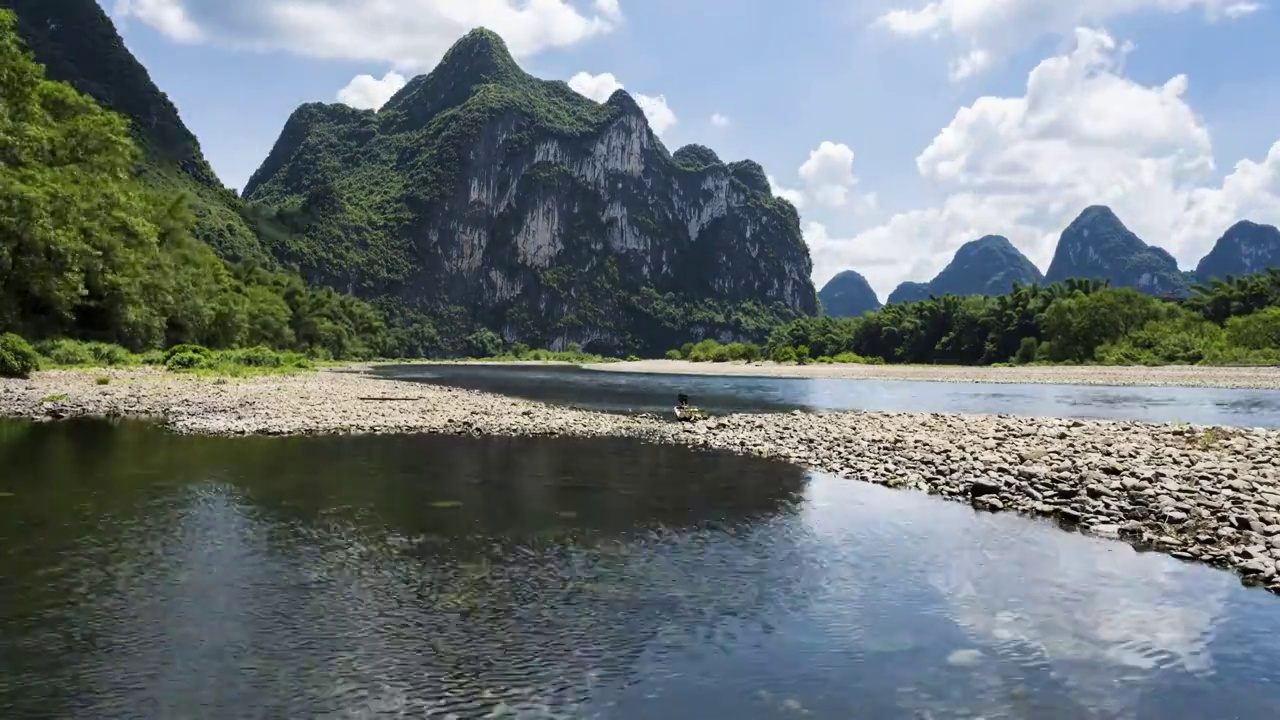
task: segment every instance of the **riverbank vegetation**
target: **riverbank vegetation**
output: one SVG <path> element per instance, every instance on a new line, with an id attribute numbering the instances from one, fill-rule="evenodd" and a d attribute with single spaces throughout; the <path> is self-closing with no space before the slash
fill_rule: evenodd
<path id="1" fill-rule="evenodd" d="M 857 318 L 806 317 L 776 328 L 763 350 L 763 356 L 779 362 L 805 362 L 810 358 L 830 358 L 836 361 L 984 365 L 1018 363 L 1150 365 L 1173 364 L 1270 364 L 1280 362 L 1280 268 L 1197 287 L 1186 301 L 1175 302 L 1086 279 L 1047 285 L 1016 285 L 1006 296 L 938 297 L 919 302 L 890 305 Z"/>
<path id="2" fill-rule="evenodd" d="M 181 344 L 164 351 L 156 350 L 138 353 L 111 343 L 53 339 L 30 343 L 15 334 L 0 335 L 0 377 L 23 378 L 38 370 L 65 369 L 93 369 L 154 367 L 173 372 L 233 376 L 302 372 L 311 370 L 324 363 L 297 352 L 280 352 L 265 346 L 217 350 L 194 344 Z"/>

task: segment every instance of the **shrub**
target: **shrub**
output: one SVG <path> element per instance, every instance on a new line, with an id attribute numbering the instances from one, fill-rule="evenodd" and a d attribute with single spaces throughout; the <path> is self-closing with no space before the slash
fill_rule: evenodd
<path id="1" fill-rule="evenodd" d="M 670 349 L 665 354 L 665 359 L 670 360 L 683 360 L 684 356 L 682 355 L 680 350 L 676 349 Z"/>
<path id="2" fill-rule="evenodd" d="M 33 372 L 39 369 L 40 359 L 38 354 L 26 340 L 13 333 L 0 334 L 0 376 L 14 378 L 27 378 Z"/>
<path id="3" fill-rule="evenodd" d="M 776 363 L 783 364 L 796 362 L 797 356 L 795 349 L 790 346 L 779 346 L 773 351 L 771 359 Z"/>
<path id="4" fill-rule="evenodd" d="M 211 358 L 211 354 L 205 352 L 204 354 L 192 351 L 185 351 L 170 355 L 166 360 L 165 365 L 166 369 L 175 371 L 186 370 L 190 370 L 206 366 Z"/>
<path id="5" fill-rule="evenodd" d="M 810 348 L 806 345 L 801 345 L 795 349 L 795 358 L 797 363 L 803 365 L 809 364 L 810 360 Z"/>
<path id="6" fill-rule="evenodd" d="M 223 353 L 221 359 L 242 366 L 263 368 L 270 367 L 280 367 L 285 364 L 285 360 L 280 354 L 265 346 L 260 345 L 255 347 Z"/>
<path id="7" fill-rule="evenodd" d="M 103 376 L 95 378 L 95 383 L 100 386 L 108 385 L 111 381 L 110 377 Z"/>
<path id="8" fill-rule="evenodd" d="M 96 360 L 94 355 L 86 344 L 67 339 L 57 339 L 39 342 L 37 346 L 38 352 L 55 365 L 66 366 L 75 366 L 94 365 Z"/>
<path id="9" fill-rule="evenodd" d="M 183 343 L 170 348 L 163 354 L 163 364 L 168 368 L 172 359 L 176 356 L 184 354 L 193 354 L 203 358 L 210 358 L 214 353 L 208 348 L 199 345 Z"/>
<path id="10" fill-rule="evenodd" d="M 132 354 L 123 347 L 109 343 L 95 343 L 87 343 L 86 348 L 93 358 L 94 364 L 104 366 L 117 366 L 130 364 L 133 360 Z"/>
<path id="11" fill-rule="evenodd" d="M 143 354 L 139 359 L 140 363 L 144 365 L 154 366 L 155 365 L 163 365 L 165 361 L 165 355 L 164 351 L 154 350 Z"/>
<path id="12" fill-rule="evenodd" d="M 1020 342 L 1018 349 L 1015 354 L 1013 361 L 1020 364 L 1027 364 L 1035 361 L 1040 345 L 1038 340 L 1034 337 L 1024 337 Z"/>

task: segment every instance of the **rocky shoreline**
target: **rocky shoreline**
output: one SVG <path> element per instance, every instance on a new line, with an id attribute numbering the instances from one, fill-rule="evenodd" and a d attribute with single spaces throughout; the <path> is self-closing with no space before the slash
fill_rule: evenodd
<path id="1" fill-rule="evenodd" d="M 935 413 L 867 413 L 734 415 L 681 424 L 650 416 L 626 416 L 573 409 L 467 390 L 375 378 L 354 369 L 234 380 L 179 376 L 152 369 L 41 372 L 29 380 L 0 380 L 0 415 L 44 419 L 84 416 L 156 417 L 175 432 L 219 435 L 405 432 L 561 436 L 622 436 L 774 458 L 843 477 L 921 491 L 968 503 L 981 510 L 1018 512 L 1055 519 L 1061 526 L 1237 571 L 1246 583 L 1261 585 L 1280 595 L 1280 431 Z"/>

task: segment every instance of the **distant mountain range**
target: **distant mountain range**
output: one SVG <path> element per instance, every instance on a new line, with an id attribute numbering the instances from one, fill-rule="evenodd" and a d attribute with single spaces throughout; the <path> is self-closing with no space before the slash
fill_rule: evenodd
<path id="1" fill-rule="evenodd" d="M 1280 229 L 1243 220 L 1231 226 L 1200 261 L 1194 271 L 1180 271 L 1174 258 L 1161 247 L 1149 245 L 1127 228 L 1109 207 L 1098 205 L 1088 207 L 1062 232 L 1048 271 L 1043 274 L 1003 236 L 989 235 L 961 245 L 951 262 L 929 282 L 903 282 L 887 297 L 887 304 L 917 301 L 940 295 L 998 295 L 1007 292 L 1015 282 L 1022 284 L 1059 282 L 1073 277 L 1108 281 L 1113 287 L 1130 287 L 1155 295 L 1185 297 L 1193 284 L 1280 267 Z M 880 307 L 879 300 L 861 275 L 849 269 L 835 276 L 818 292 L 826 314 L 850 318 Z"/>

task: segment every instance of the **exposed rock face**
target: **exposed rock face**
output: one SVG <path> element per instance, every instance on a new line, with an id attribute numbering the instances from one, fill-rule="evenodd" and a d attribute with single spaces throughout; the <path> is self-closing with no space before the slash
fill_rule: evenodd
<path id="1" fill-rule="evenodd" d="M 153 82 L 144 66 L 130 53 L 107 14 L 96 0 L 0 0 L 0 8 L 13 10 L 18 20 L 18 31 L 50 79 L 66 82 L 130 121 L 133 136 L 144 153 L 140 171 L 153 184 L 186 192 L 197 221 L 194 233 L 226 258 L 265 258 L 255 234 L 240 212 L 242 206 L 232 192 L 223 186 L 204 157 L 197 139 L 182 122 L 174 105 Z"/>
<path id="2" fill-rule="evenodd" d="M 930 295 L 930 289 L 928 283 L 910 281 L 904 281 L 895 288 L 890 294 L 887 299 L 886 304 L 894 304 L 916 302 L 922 301 L 928 299 Z"/>
<path id="3" fill-rule="evenodd" d="M 964 244 L 957 251 L 953 259 L 929 284 L 929 291 L 935 295 L 1003 295 L 1009 292 L 1014 283 L 1026 284 L 1042 282 L 1043 275 L 1035 265 L 1027 258 L 1004 236 L 989 235 Z"/>
<path id="4" fill-rule="evenodd" d="M 1215 278 L 1224 278 L 1229 275 L 1237 277 L 1280 267 L 1280 231 L 1275 226 L 1259 224 L 1244 220 L 1231 226 L 1217 242 L 1208 254 L 1201 259 L 1196 268 L 1195 277 L 1198 282 L 1208 282 Z"/>
<path id="5" fill-rule="evenodd" d="M 1104 206 L 1089 206 L 1061 234 L 1053 259 L 1045 276 L 1045 282 L 1060 282 L 1072 278 L 1107 280 L 1114 287 L 1129 287 L 1155 295 L 1185 296 L 1188 292 L 1186 280 L 1173 257 L 1164 249 L 1148 245 L 1130 231 L 1110 209 Z"/>
<path id="6" fill-rule="evenodd" d="M 869 311 L 878 310 L 881 306 L 879 299 L 865 278 L 854 270 L 845 270 L 832 277 L 818 293 L 825 314 L 834 317 L 857 317 Z"/>
<path id="7" fill-rule="evenodd" d="M 781 316 L 816 313 L 817 299 L 810 277 L 811 263 L 794 206 L 770 193 L 760 166 L 749 161 L 724 165 L 710 149 L 691 145 L 671 156 L 652 132 L 638 104 L 622 90 L 600 105 L 571 91 L 564 83 L 541 81 L 522 72 L 494 33 L 477 29 L 460 40 L 430 74 L 414 78 L 378 112 L 311 103 L 294 111 L 271 153 L 244 190 L 247 198 L 301 210 L 311 220 L 303 241 L 270 248 L 285 262 L 298 266 L 308 278 L 366 297 L 389 296 L 409 307 L 460 312 L 514 341 L 556 347 L 572 341 L 604 348 L 659 349 L 675 340 L 662 332 L 664 308 L 753 303 Z M 710 322 L 705 334 L 724 336 L 724 329 Z"/>

